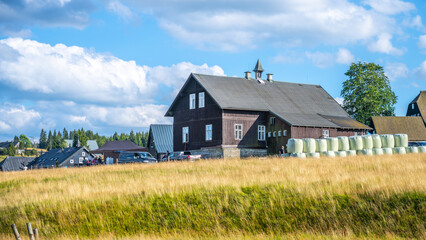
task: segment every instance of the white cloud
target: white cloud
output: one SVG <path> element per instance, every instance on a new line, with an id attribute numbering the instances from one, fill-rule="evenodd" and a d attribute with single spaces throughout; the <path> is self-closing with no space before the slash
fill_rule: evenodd
<path id="1" fill-rule="evenodd" d="M 420 29 L 423 26 L 422 21 L 422 19 L 420 15 L 417 15 L 413 18 L 409 18 L 411 17 L 406 18 L 402 23 L 405 27 L 406 26 L 410 27 L 415 28 L 413 27 L 418 28 Z"/>
<path id="2" fill-rule="evenodd" d="M 375 10 L 369 9 L 346 0 L 337 1 L 333 0 L 302 1 L 298 0 L 264 0 L 260 5 L 250 0 L 230 1 L 226 0 L 208 1 L 189 0 L 185 1 L 167 1 L 149 0 L 145 1 L 123 0 L 147 14 L 154 16 L 158 21 L 160 26 L 176 38 L 200 48 L 229 51 L 256 48 L 265 42 L 285 46 L 295 46 L 321 44 L 337 44 L 363 42 L 379 35 L 384 32 L 394 33 L 397 28 L 395 23 L 396 19 Z"/>
<path id="3" fill-rule="evenodd" d="M 407 66 L 403 63 L 387 63 L 385 67 L 385 72 L 388 77 L 390 81 L 394 81 L 398 79 L 399 78 L 405 78 L 409 75 L 410 71 Z"/>
<path id="4" fill-rule="evenodd" d="M 407 2 L 399 0 L 367 0 L 363 2 L 370 6 L 375 10 L 378 12 L 386 14 L 397 14 L 405 12 L 408 12 L 416 9 L 415 5 L 409 2 Z"/>
<path id="5" fill-rule="evenodd" d="M 14 131 L 33 126 L 35 122 L 40 120 L 41 116 L 39 112 L 32 110 L 27 110 L 25 106 L 19 105 L 14 105 L 7 103 L 3 103 L 0 107 L 0 130 L 5 131 Z"/>
<path id="6" fill-rule="evenodd" d="M 418 44 L 419 48 L 426 48 L 426 35 L 422 35 L 419 37 L 419 41 Z"/>
<path id="7" fill-rule="evenodd" d="M 135 18 L 135 14 L 129 8 L 119 1 L 117 0 L 112 0 L 114 1 L 110 1 L 107 5 L 107 9 L 125 20 L 130 20 L 134 18 Z"/>
<path id="8" fill-rule="evenodd" d="M 420 79 L 426 81 L 426 61 L 423 61 L 418 68 L 417 67 L 414 71 Z"/>
<path id="9" fill-rule="evenodd" d="M 133 61 L 125 61 L 110 55 L 98 53 L 76 46 L 69 47 L 62 44 L 53 46 L 30 40 L 25 40 L 18 38 L 0 40 L 0 81 L 24 91 L 35 92 L 54 96 L 64 101 L 79 102 L 132 104 L 153 103 L 161 84 L 173 87 L 181 86 L 191 72 L 218 74 L 223 74 L 223 70 L 217 66 L 210 67 L 206 64 L 198 66 L 187 62 L 178 63 L 170 67 L 156 66 L 158 67 L 139 66 Z M 3 49 L 8 54 L 1 54 Z M 16 52 L 11 53 L 11 49 Z"/>
<path id="10" fill-rule="evenodd" d="M 343 106 L 344 98 L 338 97 L 335 98 L 335 99 L 337 103 L 338 103 L 342 106 Z"/>
<path id="11" fill-rule="evenodd" d="M 392 37 L 393 36 L 388 33 L 383 33 L 379 35 L 377 41 L 372 43 L 368 46 L 368 49 L 373 52 L 377 52 L 396 55 L 400 55 L 404 52 L 403 51 L 394 47 L 391 42 Z"/>
<path id="12" fill-rule="evenodd" d="M 70 121 L 76 123 L 82 123 L 86 122 L 87 118 L 86 120 L 86 116 L 76 116 L 73 115 L 69 116 Z"/>
<path id="13" fill-rule="evenodd" d="M 337 54 L 337 57 L 336 62 L 341 64 L 345 64 L 347 65 L 353 63 L 355 58 L 354 56 L 349 50 L 342 48 L 340 48 Z"/>

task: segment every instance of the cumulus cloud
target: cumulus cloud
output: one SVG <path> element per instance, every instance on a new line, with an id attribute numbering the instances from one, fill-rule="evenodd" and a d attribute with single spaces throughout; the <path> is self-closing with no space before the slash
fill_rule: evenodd
<path id="1" fill-rule="evenodd" d="M 347 49 L 343 48 L 340 48 L 337 53 L 319 52 L 306 52 L 306 57 L 311 60 L 314 65 L 320 68 L 324 68 L 333 66 L 335 63 L 348 65 L 352 63 L 353 62 L 355 58 L 353 54 Z"/>
<path id="2" fill-rule="evenodd" d="M 34 125 L 35 122 L 41 118 L 41 114 L 38 112 L 33 110 L 29 110 L 25 107 L 21 105 L 16 105 L 8 103 L 3 103 L 0 107 L 0 130 L 4 132 L 10 132 L 22 129 L 23 128 L 28 128 Z"/>
<path id="3" fill-rule="evenodd" d="M 179 63 L 170 67 L 158 66 L 154 67 L 140 66 L 133 61 L 125 61 L 110 55 L 98 53 L 76 46 L 69 47 L 62 44 L 53 46 L 30 40 L 25 40 L 18 38 L 0 40 L 0 53 L 4 52 L 8 54 L 0 54 L 0 82 L 24 91 L 35 92 L 55 96 L 65 101 L 82 102 L 133 104 L 152 103 L 160 85 L 163 84 L 176 88 L 183 83 L 191 72 L 218 74 L 223 74 L 223 70 L 217 66 L 210 67 L 206 64 L 199 66 L 186 62 Z"/>
<path id="4" fill-rule="evenodd" d="M 79 28 L 86 26 L 90 21 L 90 15 L 95 9 L 95 5 L 92 0 L 56 0 L 34 1 L 28 1 L 22 0 L 10 1 L 0 0 L 0 34 L 12 37 L 27 37 L 31 33 L 27 28 L 32 26 L 53 27 L 61 26 Z"/>
<path id="5" fill-rule="evenodd" d="M 266 42 L 281 46 L 302 46 L 318 44 L 332 44 L 363 43 L 374 38 L 385 32 L 393 34 L 400 30 L 396 24 L 398 20 L 393 14 L 404 13 L 409 16 L 411 10 L 415 9 L 414 5 L 403 1 L 394 0 L 380 1 L 387 6 L 381 6 L 373 1 L 368 1 L 364 4 L 359 4 L 346 0 L 329 0 L 303 1 L 297 0 L 265 0 L 260 4 L 256 4 L 251 0 L 228 1 L 228 0 L 207 1 L 189 0 L 185 1 L 157 0 L 138 1 L 132 0 L 122 0 L 138 9 L 142 12 L 154 16 L 158 21 L 160 26 L 176 38 L 203 49 L 210 49 L 228 51 L 244 50 L 258 47 Z"/>
<path id="6" fill-rule="evenodd" d="M 421 35 L 419 38 L 418 44 L 419 48 L 426 48 L 426 35 Z"/>
<path id="7" fill-rule="evenodd" d="M 398 49 L 393 46 L 391 41 L 392 37 L 393 36 L 388 33 L 383 33 L 378 36 L 377 41 L 374 42 L 369 45 L 368 48 L 370 51 L 396 55 L 400 55 L 404 52 L 400 49 Z"/>
<path id="8" fill-rule="evenodd" d="M 405 12 L 408 12 L 416 9 L 415 5 L 409 2 L 398 0 L 367 0 L 363 2 L 368 5 L 376 11 L 381 13 L 393 15 L 391 14 L 397 14 Z"/>
<path id="9" fill-rule="evenodd" d="M 400 78 L 405 78 L 409 75 L 410 71 L 407 66 L 403 63 L 387 63 L 385 67 L 385 72 L 388 77 L 390 81 L 394 81 Z"/>
<path id="10" fill-rule="evenodd" d="M 426 81 L 426 61 L 423 61 L 418 68 L 417 67 L 414 71 L 420 79 Z"/>

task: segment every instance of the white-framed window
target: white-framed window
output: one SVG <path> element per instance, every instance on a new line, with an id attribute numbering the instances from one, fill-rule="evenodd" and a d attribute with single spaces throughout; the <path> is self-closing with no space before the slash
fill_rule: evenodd
<path id="1" fill-rule="evenodd" d="M 283 136 L 287 136 L 287 130 L 283 130 L 282 136 L 283 134 Z"/>
<path id="2" fill-rule="evenodd" d="M 243 134 L 243 124 L 234 124 L 234 134 L 235 140 L 242 140 Z"/>
<path id="3" fill-rule="evenodd" d="M 211 141 L 212 139 L 212 124 L 209 124 L 205 126 L 205 132 L 206 130 L 205 135 L 206 133 L 205 137 L 206 142 L 207 141 Z"/>
<path id="4" fill-rule="evenodd" d="M 322 130 L 322 134 L 324 138 L 328 138 L 329 136 L 329 130 Z"/>
<path id="5" fill-rule="evenodd" d="M 281 131 L 278 131 L 278 137 L 281 137 Z"/>
<path id="6" fill-rule="evenodd" d="M 74 160 L 72 159 L 70 159 L 70 164 L 74 164 Z"/>
<path id="7" fill-rule="evenodd" d="M 268 138 L 272 137 L 271 136 L 271 132 L 268 132 Z"/>
<path id="8" fill-rule="evenodd" d="M 270 117 L 270 125 L 274 125 L 275 123 L 275 117 Z"/>
<path id="9" fill-rule="evenodd" d="M 183 127 L 182 130 L 182 142 L 184 143 L 188 143 L 189 141 L 189 127 Z"/>
<path id="10" fill-rule="evenodd" d="M 260 141 L 264 141 L 265 139 L 265 126 L 263 125 L 258 125 L 258 140 Z"/>
<path id="11" fill-rule="evenodd" d="M 82 154 L 83 158 L 85 156 L 85 152 L 83 150 Z"/>
<path id="12" fill-rule="evenodd" d="M 276 131 L 273 132 L 273 137 L 276 137 Z"/>
<path id="13" fill-rule="evenodd" d="M 414 110 L 414 102 L 412 105 L 412 110 Z"/>
<path id="14" fill-rule="evenodd" d="M 205 106 L 205 94 L 204 92 L 200 92 L 198 95 L 199 99 L 199 106 L 197 107 L 201 108 L 204 108 Z"/>
<path id="15" fill-rule="evenodd" d="M 191 109 L 195 109 L 196 103 L 196 94 L 194 93 L 195 94 L 190 94 L 189 97 L 189 108 Z"/>

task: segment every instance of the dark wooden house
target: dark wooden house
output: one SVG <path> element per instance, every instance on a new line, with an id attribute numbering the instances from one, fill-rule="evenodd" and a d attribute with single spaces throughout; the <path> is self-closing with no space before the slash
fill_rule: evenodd
<path id="1" fill-rule="evenodd" d="M 418 116 L 422 117 L 424 123 L 426 124 L 426 91 L 421 91 L 419 95 L 411 101 L 409 105 L 408 104 L 407 112 L 406 116 Z"/>
<path id="2" fill-rule="evenodd" d="M 173 129 L 173 139 L 174 151 L 192 150 L 193 152 L 208 153 L 212 156 L 224 157 L 233 156 L 245 156 L 273 154 L 277 154 L 280 148 L 287 143 L 289 138 L 321 138 L 339 136 L 349 136 L 357 134 L 364 134 L 370 128 L 352 119 L 334 99 L 320 85 L 313 85 L 274 81 L 271 74 L 267 74 L 267 79 L 262 79 L 262 67 L 259 60 L 254 70 L 256 78 L 250 78 L 250 72 L 246 72 L 246 78 L 207 75 L 191 73 L 187 80 L 165 115 L 174 118 Z"/>
<path id="3" fill-rule="evenodd" d="M 380 134 L 399 134 L 404 133 L 408 135 L 408 141 L 426 141 L 426 128 L 422 118 L 418 116 L 414 117 L 407 117 L 385 116 L 372 116 L 372 126 L 374 129 L 375 133 Z"/>

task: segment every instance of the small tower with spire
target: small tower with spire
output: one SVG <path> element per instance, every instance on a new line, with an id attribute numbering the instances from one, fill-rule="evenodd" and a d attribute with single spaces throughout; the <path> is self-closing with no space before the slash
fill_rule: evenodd
<path id="1" fill-rule="evenodd" d="M 262 73 L 264 70 L 261 64 L 259 59 L 258 58 L 255 68 L 252 70 L 256 73 L 255 74 L 256 79 L 262 79 Z"/>

